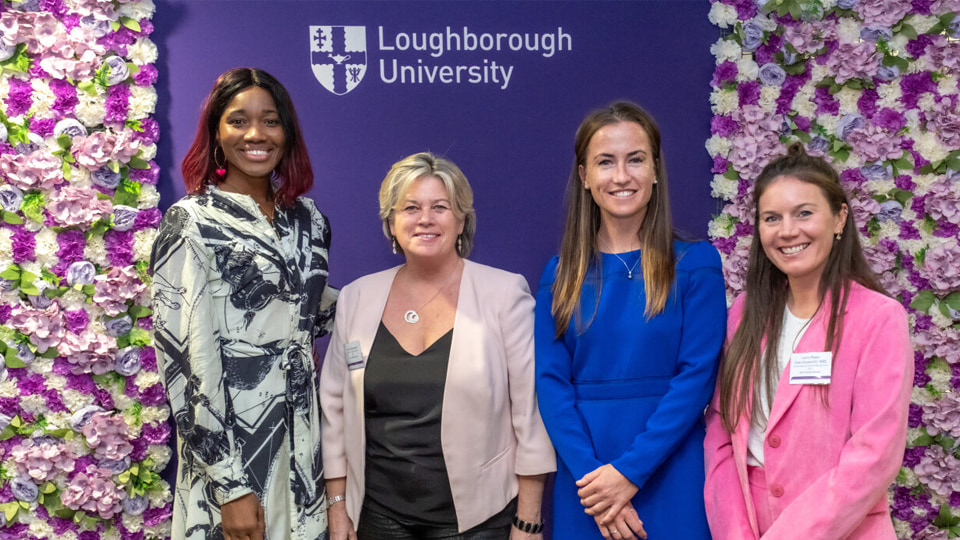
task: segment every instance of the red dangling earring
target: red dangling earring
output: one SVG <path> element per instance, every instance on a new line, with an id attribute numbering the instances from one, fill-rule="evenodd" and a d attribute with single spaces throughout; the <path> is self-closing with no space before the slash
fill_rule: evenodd
<path id="1" fill-rule="evenodd" d="M 217 158 L 217 153 L 218 149 L 223 155 L 222 147 L 217 146 L 214 151 L 214 159 L 216 167 L 215 171 L 218 176 L 222 178 L 226 175 L 226 161 L 224 156 L 222 165 Z"/>

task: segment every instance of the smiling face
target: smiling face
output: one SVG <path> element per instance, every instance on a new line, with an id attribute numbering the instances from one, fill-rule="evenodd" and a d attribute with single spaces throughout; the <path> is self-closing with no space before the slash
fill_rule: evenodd
<path id="1" fill-rule="evenodd" d="M 434 258 L 441 261 L 448 257 L 457 257 L 456 246 L 457 236 L 463 232 L 464 221 L 456 217 L 444 183 L 438 177 L 429 176 L 416 179 L 399 199 L 390 224 L 390 231 L 407 258 Z"/>
<path id="2" fill-rule="evenodd" d="M 625 121 L 604 126 L 595 133 L 589 142 L 584 163 L 579 166 L 580 178 L 601 210 L 601 226 L 612 220 L 629 222 L 639 228 L 646 213 L 656 179 L 655 161 L 648 135 L 640 125 L 634 122 Z"/>
<path id="3" fill-rule="evenodd" d="M 225 182 L 259 180 L 268 179 L 283 157 L 286 142 L 281 120 L 278 114 L 276 105 L 269 92 L 262 88 L 254 86 L 237 93 L 224 110 L 220 119 L 217 137 L 227 163 L 227 173 Z"/>
<path id="4" fill-rule="evenodd" d="M 758 231 L 763 249 L 770 261 L 788 277 L 791 287 L 804 286 L 817 286 L 834 242 L 835 235 L 843 231 L 848 209 L 845 203 L 837 214 L 833 213 L 822 190 L 815 185 L 790 176 L 782 176 L 769 183 L 758 200 Z M 854 230 L 846 234 L 855 234 Z"/>

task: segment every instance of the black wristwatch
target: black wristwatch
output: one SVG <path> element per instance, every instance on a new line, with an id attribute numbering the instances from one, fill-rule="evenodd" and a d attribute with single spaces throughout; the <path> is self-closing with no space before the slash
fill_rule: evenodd
<path id="1" fill-rule="evenodd" d="M 544 522 L 534 523 L 527 522 L 519 518 L 516 514 L 513 519 L 513 526 L 523 532 L 533 534 L 537 534 L 542 532 L 544 526 Z"/>

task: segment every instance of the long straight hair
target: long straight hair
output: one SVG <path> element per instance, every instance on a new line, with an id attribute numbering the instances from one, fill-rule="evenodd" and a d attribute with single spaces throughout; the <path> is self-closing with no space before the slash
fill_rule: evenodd
<path id="1" fill-rule="evenodd" d="M 789 290 L 788 277 L 770 261 L 762 247 L 759 233 L 755 231 L 750 248 L 743 316 L 729 344 L 720 373 L 720 412 L 724 427 L 732 433 L 739 419 L 749 412 L 752 418 L 763 418 L 762 402 L 750 396 L 758 396 L 762 385 L 767 386 L 768 406 L 772 406 L 775 382 L 779 375 L 777 358 L 780 336 Z M 834 240 L 819 282 L 820 309 L 829 309 L 829 315 L 824 350 L 838 352 L 843 327 L 843 316 L 849 296 L 851 283 L 855 282 L 875 291 L 882 292 L 863 254 L 852 210 L 848 211 L 841 238 Z M 849 208 L 848 199 L 832 166 L 821 158 L 808 155 L 800 143 L 789 145 L 786 154 L 771 161 L 760 173 L 753 192 L 754 222 L 759 226 L 759 200 L 767 188 L 780 178 L 789 177 L 817 186 L 825 197 L 833 214 L 838 216 L 844 204 Z M 824 306 L 823 301 L 829 291 L 829 306 Z"/>
<path id="2" fill-rule="evenodd" d="M 675 277 L 674 233 L 669 202 L 667 176 L 661 146 L 661 135 L 655 120 L 648 112 L 633 103 L 622 101 L 611 104 L 608 108 L 593 111 L 585 118 L 577 130 L 574 147 L 575 157 L 567 188 L 567 202 L 566 219 L 555 280 L 552 287 L 553 297 L 552 308 L 557 338 L 564 334 L 573 315 L 577 313 L 577 331 L 585 330 L 590 321 L 581 328 L 579 308 L 582 288 L 591 263 L 599 265 L 600 258 L 597 238 L 601 219 L 601 211 L 589 192 L 583 188 L 579 173 L 580 166 L 585 166 L 589 144 L 595 134 L 603 127 L 624 122 L 634 122 L 644 130 L 650 142 L 657 182 L 653 184 L 652 193 L 645 215 L 637 234 L 642 249 L 641 260 L 646 298 L 645 314 L 648 319 L 663 311 Z"/>
<path id="3" fill-rule="evenodd" d="M 218 137 L 220 121 L 224 111 L 237 94 L 252 87 L 262 88 L 270 94 L 275 104 L 285 138 L 284 153 L 274 172 L 278 184 L 275 194 L 275 201 L 281 206 L 290 206 L 301 195 L 310 190 L 314 177 L 308 154 L 294 107 L 288 92 L 272 75 L 258 68 L 234 68 L 220 75 L 203 105 L 195 138 L 181 164 L 181 170 L 187 193 L 203 193 L 208 185 L 219 183 L 223 179 L 214 172 L 223 165 L 216 162 L 215 154 L 219 146 Z"/>

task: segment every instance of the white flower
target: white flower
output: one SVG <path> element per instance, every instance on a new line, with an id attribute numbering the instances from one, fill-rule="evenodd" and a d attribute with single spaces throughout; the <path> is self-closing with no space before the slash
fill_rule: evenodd
<path id="1" fill-rule="evenodd" d="M 844 87 L 833 96 L 838 100 L 840 105 L 839 115 L 843 116 L 847 114 L 859 112 L 859 108 L 857 103 L 862 94 L 861 91 Z"/>
<path id="2" fill-rule="evenodd" d="M 926 371 L 931 379 L 929 384 L 936 390 L 941 393 L 950 392 L 952 388 L 951 382 L 952 372 L 946 363 L 935 363 Z M 938 317 L 944 318 L 939 309 L 933 308 L 930 313 L 934 321 L 942 328 L 946 328 L 950 326 L 951 321 L 947 318 L 948 323 L 945 326 L 940 324 Z"/>
<path id="3" fill-rule="evenodd" d="M 738 16 L 735 6 L 724 4 L 720 2 L 717 2 L 712 5 L 707 17 L 711 23 L 722 28 L 727 28 L 735 25 L 738 20 Z"/>
<path id="4" fill-rule="evenodd" d="M 117 385 L 113 385 L 110 392 L 113 399 L 115 408 L 119 410 L 124 410 L 134 405 L 136 401 L 122 393 Z M 137 436 L 133 431 L 137 431 L 131 425 L 131 436 Z"/>
<path id="5" fill-rule="evenodd" d="M 12 253 L 13 253 L 12 246 L 12 230 L 5 228 L 0 228 L 0 271 L 4 270 L 12 264 L 13 264 Z"/>
<path id="6" fill-rule="evenodd" d="M 706 142 L 705 146 L 710 156 L 718 156 L 716 155 L 724 156 L 728 155 L 732 146 L 731 140 L 717 135 L 712 135 Z"/>
<path id="7" fill-rule="evenodd" d="M 761 28 L 765 31 L 770 32 L 777 30 L 779 26 L 777 22 L 768 16 L 757 15 L 753 20 L 758 23 Z"/>
<path id="8" fill-rule="evenodd" d="M 919 405 L 932 404 L 935 400 L 932 394 L 924 388 L 917 387 L 913 387 L 911 394 L 911 402 Z M 911 437 L 909 429 L 908 432 L 908 436 L 907 440 L 911 441 L 921 434 L 917 428 L 916 434 Z"/>
<path id="9" fill-rule="evenodd" d="M 50 429 L 69 429 L 70 427 L 71 414 L 64 412 L 52 412 L 48 411 L 45 415 L 48 425 Z"/>
<path id="10" fill-rule="evenodd" d="M 929 111 L 933 109 L 936 105 L 936 101 L 933 95 L 929 93 L 925 93 L 920 96 L 917 102 L 919 109 Z"/>
<path id="11" fill-rule="evenodd" d="M 727 200 L 731 200 L 737 195 L 738 189 L 738 181 L 729 179 L 721 174 L 716 174 L 711 183 L 711 193 L 712 197 Z"/>
<path id="12" fill-rule="evenodd" d="M 8 97 L 9 91 L 9 82 L 7 77 L 0 77 L 0 99 L 4 100 Z"/>
<path id="13" fill-rule="evenodd" d="M 914 533 L 913 529 L 909 521 L 902 521 L 898 519 L 894 518 L 893 521 L 895 532 L 898 538 L 910 538 Z M 905 470 L 906 468 L 901 469 Z"/>
<path id="14" fill-rule="evenodd" d="M 153 527 L 145 527 L 144 530 L 145 537 L 148 539 L 161 539 L 170 538 L 172 521 L 171 520 L 167 520 Z"/>
<path id="15" fill-rule="evenodd" d="M 169 417 L 169 409 L 166 407 L 157 407 L 149 406 L 143 408 L 141 412 L 141 421 L 144 423 L 153 423 L 166 422 Z"/>
<path id="16" fill-rule="evenodd" d="M 140 370 L 135 377 L 135 383 L 139 388 L 144 389 L 159 383 L 160 382 L 159 373 L 147 370 Z"/>
<path id="17" fill-rule="evenodd" d="M 98 235 L 92 235 L 87 241 L 86 247 L 84 253 L 84 258 L 96 265 L 103 267 L 110 266 L 106 256 L 106 250 L 103 237 Z"/>
<path id="18" fill-rule="evenodd" d="M 127 57 L 135 64 L 139 66 L 155 63 L 158 57 L 158 51 L 156 45 L 150 40 L 146 38 L 141 38 L 127 47 L 128 52 Z"/>
<path id="19" fill-rule="evenodd" d="M 75 412 L 85 407 L 93 404 L 94 400 L 94 396 L 71 389 L 65 389 L 61 394 L 61 398 L 65 406 L 71 411 Z"/>
<path id="20" fill-rule="evenodd" d="M 836 127 L 839 117 L 834 115 L 826 114 L 821 114 L 817 116 L 816 121 L 819 125 L 825 129 L 827 133 L 836 133 Z"/>
<path id="21" fill-rule="evenodd" d="M 915 191 L 918 193 L 925 194 L 929 189 L 930 185 L 939 179 L 939 176 L 931 174 L 924 174 L 922 175 L 917 175 L 913 176 L 913 180 L 917 187 Z"/>
<path id="22" fill-rule="evenodd" d="M 5 396 L 18 396 L 20 393 L 16 383 L 9 377 L 1 382 L 0 383 L 0 395 Z"/>
<path id="23" fill-rule="evenodd" d="M 909 20 L 909 24 L 916 30 L 917 34 L 925 34 L 928 30 L 939 22 L 939 18 L 931 15 L 925 15 L 913 14 Z"/>
<path id="24" fill-rule="evenodd" d="M 54 538 L 58 535 L 55 535 L 52 526 L 42 519 L 33 519 L 29 525 L 29 531 L 31 535 L 40 538 Z"/>
<path id="25" fill-rule="evenodd" d="M 812 95 L 804 91 L 800 91 L 795 96 L 792 102 L 792 108 L 800 115 L 809 118 L 813 117 L 816 113 L 817 105 L 811 99 Z"/>
<path id="26" fill-rule="evenodd" d="M 900 230 L 899 224 L 897 222 L 890 220 L 880 221 L 880 229 L 879 234 L 880 238 L 888 238 L 897 241 L 899 236 Z"/>
<path id="27" fill-rule="evenodd" d="M 155 112 L 157 100 L 157 94 L 153 87 L 143 87 L 134 85 L 130 87 L 131 95 L 129 100 L 128 117 L 133 120 L 139 120 L 147 117 Z"/>
<path id="28" fill-rule="evenodd" d="M 776 112 L 776 100 L 779 96 L 781 91 L 780 87 L 774 86 L 765 86 L 761 88 L 760 95 L 759 106 L 768 113 L 772 114 Z"/>
<path id="29" fill-rule="evenodd" d="M 57 538 L 59 540 L 78 540 L 77 534 L 70 530 L 66 530 L 58 535 Z"/>
<path id="30" fill-rule="evenodd" d="M 42 224 L 35 221 L 31 219 L 26 219 L 23 226 L 27 231 L 34 232 L 38 232 L 43 226 Z"/>
<path id="31" fill-rule="evenodd" d="M 40 117 L 44 117 L 50 115 L 51 109 L 56 99 L 55 95 L 50 88 L 46 79 L 39 78 L 31 80 L 31 84 L 33 91 L 31 95 L 32 100 L 31 111 L 37 113 Z"/>
<path id="32" fill-rule="evenodd" d="M 92 187 L 91 172 L 84 167 L 73 167 L 71 170 L 70 184 L 76 187 Z"/>
<path id="33" fill-rule="evenodd" d="M 155 158 L 157 150 L 156 144 L 151 144 L 149 145 L 140 145 L 141 153 L 140 157 L 144 160 L 148 161 Z"/>
<path id="34" fill-rule="evenodd" d="M 124 528 L 128 530 L 133 533 L 137 533 L 142 529 L 143 525 L 143 520 L 142 515 L 134 515 L 123 513 L 122 516 L 122 521 Z"/>
<path id="35" fill-rule="evenodd" d="M 950 150 L 943 146 L 936 137 L 935 133 L 929 132 L 918 131 L 912 133 L 915 143 L 914 149 L 922 155 L 928 160 L 933 162 L 940 161 L 946 158 Z"/>
<path id="36" fill-rule="evenodd" d="M 892 39 L 887 42 L 890 53 L 903 58 L 909 58 L 910 56 L 906 50 L 906 46 L 909 40 L 902 32 L 894 35 Z M 920 62 L 911 62 L 911 66 L 916 63 L 919 67 Z"/>
<path id="37" fill-rule="evenodd" d="M 47 406 L 45 398 L 39 394 L 25 396 L 21 395 L 19 399 L 19 404 L 22 410 L 34 414 L 44 414 L 47 410 Z"/>
<path id="38" fill-rule="evenodd" d="M 87 307 L 90 318 L 90 321 L 88 325 L 89 330 L 97 334 L 103 334 L 107 332 L 101 321 L 102 317 L 104 314 L 103 309 L 95 305 L 91 305 Z"/>
<path id="39" fill-rule="evenodd" d="M 170 447 L 162 445 L 151 445 L 147 451 L 147 456 L 153 460 L 156 465 L 155 469 L 159 471 L 164 469 L 169 462 L 172 456 L 172 450 Z"/>
<path id="40" fill-rule="evenodd" d="M 115 527 L 109 527 L 102 533 L 101 540 L 121 540 L 120 531 Z"/>
<path id="41" fill-rule="evenodd" d="M 740 82 L 757 80 L 759 73 L 759 66 L 754 60 L 752 56 L 748 57 L 742 57 L 736 61 L 738 72 L 737 80 Z"/>
<path id="42" fill-rule="evenodd" d="M 708 236 L 711 238 L 728 238 L 732 232 L 731 230 L 724 226 L 723 226 L 722 222 L 717 219 L 711 220 L 708 224 Z"/>
<path id="43" fill-rule="evenodd" d="M 943 75 L 938 82 L 938 93 L 945 96 L 956 93 L 958 86 L 958 80 L 957 76 L 953 74 Z"/>
<path id="44" fill-rule="evenodd" d="M 739 98 L 736 91 L 716 90 L 711 93 L 710 98 L 712 106 L 712 111 L 717 115 L 726 115 L 731 113 L 735 110 L 739 108 Z"/>
<path id="45" fill-rule="evenodd" d="M 29 367 L 29 371 L 43 375 L 52 372 L 53 360 L 44 358 L 38 356 L 30 363 Z"/>
<path id="46" fill-rule="evenodd" d="M 710 51 L 716 58 L 718 64 L 724 61 L 737 61 L 742 55 L 742 50 L 739 44 L 732 40 L 721 38 L 711 46 Z"/>
<path id="47" fill-rule="evenodd" d="M 849 43 L 854 44 L 860 42 L 860 32 L 862 27 L 862 23 L 853 17 L 843 17 L 838 20 L 837 27 L 837 36 L 842 43 Z"/>
<path id="48" fill-rule="evenodd" d="M 891 179 L 887 180 L 877 180 L 867 181 L 864 185 L 870 193 L 886 193 L 895 188 L 895 181 Z"/>
<path id="49" fill-rule="evenodd" d="M 144 19 L 151 19 L 154 13 L 156 8 L 153 0 L 142 0 L 135 2 L 121 3 L 116 11 L 119 16 L 124 16 L 138 21 Z"/>
<path id="50" fill-rule="evenodd" d="M 28 261 L 20 264 L 21 269 L 29 272 L 37 276 L 38 276 L 37 281 L 42 272 L 43 268 L 38 262 L 32 261 Z"/>
<path id="51" fill-rule="evenodd" d="M 138 200 L 137 207 L 141 209 L 156 207 L 159 202 L 160 196 L 155 187 L 150 184 L 142 184 L 141 191 Z"/>
<path id="52" fill-rule="evenodd" d="M 105 116 L 105 100 L 99 96 L 92 96 L 83 91 L 78 91 L 77 95 L 79 102 L 75 108 L 74 112 L 76 119 L 89 128 L 97 127 L 102 124 Z"/>
<path id="53" fill-rule="evenodd" d="M 951 318 L 944 316 L 938 307 L 935 304 L 929 311 L 932 322 L 941 328 L 950 328 L 954 322 Z M 949 381 L 950 372 L 947 376 L 946 380 L 948 384 L 946 390 L 950 390 Z M 927 372 L 932 375 L 931 371 L 935 371 L 934 369 Z M 939 387 L 938 390 L 942 390 Z"/>
<path id="54" fill-rule="evenodd" d="M 814 62 L 809 62 L 808 65 L 811 72 L 811 80 L 810 84 L 814 84 L 814 81 L 820 81 L 826 78 L 832 74 L 827 66 L 818 64 Z"/>
<path id="55" fill-rule="evenodd" d="M 85 308 L 86 300 L 86 295 L 81 291 L 71 288 L 64 295 L 60 297 L 59 302 L 62 310 L 73 310 Z"/>
<path id="56" fill-rule="evenodd" d="M 59 249 L 59 245 L 57 242 L 57 235 L 51 228 L 44 228 L 35 235 L 35 254 L 39 264 L 48 268 L 54 266 L 58 260 L 57 253 Z"/>
<path id="57" fill-rule="evenodd" d="M 45 385 L 49 388 L 54 390 L 60 393 L 65 389 L 65 385 L 67 380 L 64 376 L 52 373 L 46 373 L 45 380 Z"/>
<path id="58" fill-rule="evenodd" d="M 157 229 L 151 228 L 138 231 L 134 233 L 134 261 L 149 261 L 150 259 L 152 247 L 157 235 Z"/>

